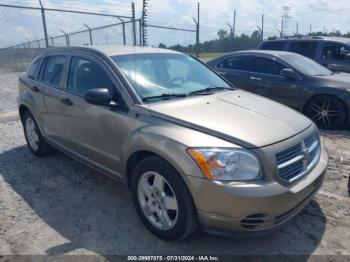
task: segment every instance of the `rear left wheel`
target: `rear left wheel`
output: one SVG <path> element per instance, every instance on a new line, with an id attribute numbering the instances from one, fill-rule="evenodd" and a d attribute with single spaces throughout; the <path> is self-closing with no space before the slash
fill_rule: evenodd
<path id="1" fill-rule="evenodd" d="M 25 137 L 28 146 L 31 152 L 35 155 L 40 157 L 48 155 L 53 151 L 52 147 L 48 144 L 47 143 L 42 135 L 32 114 L 29 111 L 24 114 L 22 119 Z"/>

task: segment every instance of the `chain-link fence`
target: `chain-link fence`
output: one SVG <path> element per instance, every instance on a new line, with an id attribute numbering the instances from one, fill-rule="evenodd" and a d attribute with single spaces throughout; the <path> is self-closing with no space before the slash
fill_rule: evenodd
<path id="1" fill-rule="evenodd" d="M 141 43 L 141 23 L 139 19 L 135 19 L 135 13 L 134 4 L 118 4 L 118 8 L 122 12 L 115 14 L 111 12 L 101 13 L 97 13 L 93 11 L 84 11 L 89 9 L 89 6 L 85 7 L 83 12 L 79 9 L 75 10 L 71 10 L 66 7 L 63 9 L 58 9 L 54 6 L 50 6 L 50 2 L 47 3 L 47 7 L 42 6 L 40 1 L 29 1 L 34 6 L 28 6 L 5 4 L 0 3 L 0 15 L 1 19 L 0 32 L 0 113 L 15 110 L 16 105 L 17 87 L 18 78 L 20 73 L 26 70 L 30 62 L 44 49 L 49 47 L 72 46 L 99 45 L 137 45 Z"/>

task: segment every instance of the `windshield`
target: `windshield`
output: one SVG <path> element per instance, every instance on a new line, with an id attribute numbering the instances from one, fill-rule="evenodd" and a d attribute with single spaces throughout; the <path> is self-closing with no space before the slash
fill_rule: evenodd
<path id="1" fill-rule="evenodd" d="M 116 63 L 134 87 L 136 91 L 144 101 L 148 98 L 162 98 L 170 96 L 175 97 L 184 97 L 200 90 L 207 91 L 212 88 L 218 87 L 223 88 L 231 88 L 227 83 L 205 66 L 189 55 L 168 53 L 151 53 L 149 54 L 134 54 L 113 56 L 111 57 Z"/>
<path id="2" fill-rule="evenodd" d="M 281 55 L 280 55 L 286 62 L 296 69 L 302 73 L 306 75 L 315 76 L 322 76 L 331 75 L 332 71 L 329 70 L 323 66 L 308 58 L 301 55 L 295 54 L 283 54 Z"/>

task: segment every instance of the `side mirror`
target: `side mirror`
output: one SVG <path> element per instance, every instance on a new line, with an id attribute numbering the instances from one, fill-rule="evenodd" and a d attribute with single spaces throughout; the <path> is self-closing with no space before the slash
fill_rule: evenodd
<path id="1" fill-rule="evenodd" d="M 350 53 L 349 53 L 345 55 L 345 59 L 348 60 L 350 60 Z"/>
<path id="2" fill-rule="evenodd" d="M 293 80 L 294 78 L 295 80 L 297 76 L 296 74 L 293 70 L 288 68 L 285 68 L 281 70 L 280 75 L 285 78 L 288 79 Z"/>
<path id="3" fill-rule="evenodd" d="M 108 89 L 104 88 L 99 88 L 97 89 L 92 89 L 86 92 L 85 97 L 86 102 L 87 102 L 94 105 L 102 105 L 107 106 L 105 105 L 110 105 L 111 101 L 111 95 Z"/>

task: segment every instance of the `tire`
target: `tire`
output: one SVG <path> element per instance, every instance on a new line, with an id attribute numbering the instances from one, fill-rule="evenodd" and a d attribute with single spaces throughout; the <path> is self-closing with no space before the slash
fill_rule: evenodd
<path id="1" fill-rule="evenodd" d="M 343 127 L 346 123 L 347 119 L 347 108 L 341 100 L 336 97 L 327 95 L 321 95 L 313 98 L 309 101 L 305 109 L 305 114 L 312 120 L 316 123 L 319 128 L 324 129 L 335 129 Z"/>
<path id="2" fill-rule="evenodd" d="M 191 195 L 185 183 L 178 172 L 165 160 L 157 156 L 151 156 L 139 162 L 134 170 L 132 178 L 132 195 L 134 204 L 138 214 L 143 223 L 153 234 L 165 240 L 180 240 L 186 238 L 194 232 L 198 227 L 198 221 L 196 209 Z M 164 179 L 163 183 L 159 183 L 160 179 Z M 164 221 L 171 223 L 162 223 Z M 159 190 L 163 187 L 163 191 Z M 165 216 L 169 219 L 164 219 Z"/>
<path id="3" fill-rule="evenodd" d="M 31 113 L 28 110 L 23 116 L 22 121 L 24 132 L 25 138 L 28 146 L 30 150 L 35 156 L 42 157 L 46 156 L 52 153 L 53 149 L 45 140 L 41 133 L 35 120 Z"/>

